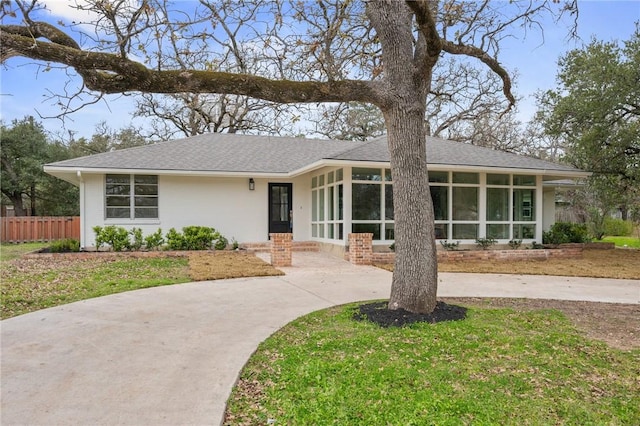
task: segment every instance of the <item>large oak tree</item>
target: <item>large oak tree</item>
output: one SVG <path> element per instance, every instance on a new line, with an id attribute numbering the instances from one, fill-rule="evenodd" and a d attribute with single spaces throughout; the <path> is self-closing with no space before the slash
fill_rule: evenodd
<path id="1" fill-rule="evenodd" d="M 222 3 L 204 0 L 187 12 L 178 2 L 167 18 L 155 12 L 171 2 L 160 0 L 125 1 L 84 0 L 79 7 L 95 13 L 95 32 L 90 33 L 79 27 L 88 41 L 82 47 L 67 28 L 37 21 L 37 2 L 16 1 L 21 23 L 4 23 L 0 29 L 1 58 L 3 62 L 15 55 L 65 65 L 75 70 L 88 90 L 98 93 L 210 93 L 242 95 L 277 103 L 361 102 L 376 105 L 384 116 L 394 181 L 396 260 L 389 307 L 424 313 L 432 311 L 436 305 L 437 269 L 433 209 L 428 186 L 425 118 L 427 97 L 432 87 L 434 66 L 445 55 L 480 61 L 501 79 L 503 92 L 509 106 L 514 103 L 510 76 L 497 59 L 500 40 L 521 26 L 534 26 L 542 14 L 574 8 L 575 4 L 559 4 L 558 0 L 498 2 L 488 1 L 409 1 L 385 0 L 355 1 L 319 0 L 314 2 L 246 0 L 241 7 L 226 8 L 223 22 L 216 12 Z M 164 43 L 181 43 L 170 36 L 176 32 L 168 29 L 170 25 L 182 29 L 181 36 L 192 42 L 202 38 L 201 44 L 190 44 L 206 51 L 225 51 L 234 46 L 216 45 L 207 34 L 218 31 L 225 24 L 246 15 L 247 8 L 251 8 L 252 16 L 238 32 L 240 42 L 260 48 L 265 53 L 260 68 L 251 70 L 251 74 L 219 70 L 213 61 L 209 69 L 187 69 L 165 66 L 166 62 L 143 63 L 133 59 L 144 51 L 161 57 Z"/>

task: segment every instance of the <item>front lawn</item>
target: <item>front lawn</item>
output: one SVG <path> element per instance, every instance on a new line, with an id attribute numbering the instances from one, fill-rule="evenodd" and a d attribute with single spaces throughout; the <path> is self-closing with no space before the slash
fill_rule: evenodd
<path id="1" fill-rule="evenodd" d="M 76 258 L 72 255 L 57 257 L 39 256 L 35 258 L 16 259 L 4 262 L 0 271 L 1 288 L 0 313 L 1 319 L 81 300 L 127 291 L 150 287 L 196 281 L 253 276 L 282 275 L 283 273 L 255 256 L 250 254 L 223 251 L 194 253 L 187 257 L 134 258 L 125 255 L 112 257 L 97 256 L 93 258 L 85 259 Z"/>
<path id="2" fill-rule="evenodd" d="M 583 337 L 559 311 L 523 311 L 469 307 L 465 320 L 435 324 L 419 323 L 408 327 L 383 329 L 369 322 L 355 321 L 353 315 L 356 305 L 348 305 L 317 312 L 295 320 L 261 344 L 244 369 L 228 403 L 225 425 L 284 424 L 307 425 L 344 425 L 575 424 L 640 424 L 640 350 L 623 352 Z"/>
<path id="3" fill-rule="evenodd" d="M 640 238 L 636 237 L 612 236 L 614 237 L 605 237 L 600 241 L 607 242 L 613 242 L 617 247 L 626 248 L 633 248 L 640 249 Z"/>
<path id="4" fill-rule="evenodd" d="M 24 259 L 3 263 L 0 273 L 2 284 L 1 318 L 3 319 L 37 310 L 95 297 L 148 287 L 186 282 L 190 281 L 188 267 L 188 260 L 184 258 L 159 258 L 153 259 L 111 258 L 80 259 L 66 258 L 44 258 Z"/>
<path id="5" fill-rule="evenodd" d="M 18 258 L 24 254 L 35 251 L 39 250 L 49 245 L 49 243 L 34 242 L 36 243 L 26 243 L 18 244 L 2 243 L 0 246 L 0 262 L 4 262 Z"/>

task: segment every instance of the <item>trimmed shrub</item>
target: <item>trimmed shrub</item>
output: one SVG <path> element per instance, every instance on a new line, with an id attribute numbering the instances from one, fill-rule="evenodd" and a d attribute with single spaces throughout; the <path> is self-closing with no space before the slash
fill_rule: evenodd
<path id="1" fill-rule="evenodd" d="M 555 245 L 569 243 L 585 243 L 590 241 L 589 232 L 585 224 L 579 224 L 564 222 L 556 222 L 550 229 L 550 230 L 543 233 L 543 244 L 548 244 Z"/>
<path id="2" fill-rule="evenodd" d="M 440 240 L 440 243 L 443 248 L 448 251 L 455 251 L 459 249 L 460 241 L 454 242 L 456 243 L 451 242 L 451 243 L 445 240 Z"/>
<path id="3" fill-rule="evenodd" d="M 522 240 L 520 239 L 513 239 L 515 240 L 510 240 L 508 243 L 509 247 L 510 247 L 515 250 L 519 249 L 522 244 Z"/>
<path id="4" fill-rule="evenodd" d="M 95 235 L 95 242 L 96 250 L 99 251 L 101 247 L 105 244 L 105 241 L 102 239 L 103 235 L 102 230 L 104 229 L 100 226 L 95 226 L 91 229 L 94 231 Z"/>
<path id="5" fill-rule="evenodd" d="M 216 239 L 216 241 L 214 245 L 215 250 L 225 250 L 229 243 L 229 241 L 223 236 L 218 232 L 214 232 L 214 239 Z"/>
<path id="6" fill-rule="evenodd" d="M 158 249 L 159 247 L 163 245 L 165 241 L 163 237 L 162 230 L 160 227 L 155 233 L 148 235 L 144 238 L 145 244 L 146 249 L 150 251 Z"/>
<path id="7" fill-rule="evenodd" d="M 167 248 L 170 250 L 186 250 L 185 245 L 186 246 L 185 242 L 184 237 L 181 233 L 175 230 L 175 228 L 171 228 L 168 232 L 166 236 Z"/>
<path id="8" fill-rule="evenodd" d="M 62 240 L 54 241 L 49 248 L 52 253 L 59 253 L 80 252 L 80 241 L 73 239 L 64 239 Z"/>
<path id="9" fill-rule="evenodd" d="M 604 222 L 604 234 L 608 236 L 628 236 L 632 234 L 633 230 L 633 223 L 630 221 L 625 221 L 621 219 L 616 219 L 607 217 Z"/>
<path id="10" fill-rule="evenodd" d="M 167 238 L 168 248 L 172 250 L 205 250 L 213 248 L 217 250 L 222 250 L 226 248 L 228 244 L 228 240 L 213 228 L 202 226 L 188 226 L 183 228 L 181 233 L 172 228 L 168 231 Z"/>
<path id="11" fill-rule="evenodd" d="M 497 240 L 493 238 L 478 238 L 477 237 L 476 242 L 477 247 L 483 249 L 481 250 L 486 250 L 497 243 Z"/>
<path id="12" fill-rule="evenodd" d="M 135 251 L 139 251 L 142 247 L 144 243 L 142 230 L 143 229 L 134 227 L 129 233 L 130 233 L 133 238 L 133 242 L 131 244 L 130 248 Z"/>
<path id="13" fill-rule="evenodd" d="M 94 227 L 93 229 L 96 234 L 96 248 L 99 249 L 102 245 L 106 244 L 110 246 L 112 250 L 118 252 L 130 249 L 131 245 L 129 238 L 129 232 L 124 228 L 111 225 L 103 228 L 99 226 Z"/>

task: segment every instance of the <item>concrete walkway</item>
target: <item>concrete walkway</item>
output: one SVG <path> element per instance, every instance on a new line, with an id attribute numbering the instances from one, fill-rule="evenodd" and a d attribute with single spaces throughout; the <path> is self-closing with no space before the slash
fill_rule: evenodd
<path id="1" fill-rule="evenodd" d="M 217 425 L 221 423 L 226 401 L 242 367 L 261 341 L 290 321 L 309 312 L 347 302 L 388 298 L 392 274 L 372 267 L 358 267 L 321 253 L 294 253 L 294 267 L 284 268 L 286 276 L 193 283 L 146 289 L 78 302 L 1 321 L 2 352 L 0 424 L 5 425 Z M 627 303 L 640 303 L 640 281 L 528 276 L 442 273 L 440 277 L 439 296 L 475 296 L 549 298 Z"/>

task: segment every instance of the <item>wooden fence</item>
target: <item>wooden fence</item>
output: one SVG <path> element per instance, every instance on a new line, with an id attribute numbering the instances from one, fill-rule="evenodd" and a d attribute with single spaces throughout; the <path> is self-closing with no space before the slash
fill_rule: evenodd
<path id="1" fill-rule="evenodd" d="M 1 220 L 1 232 L 0 241 L 10 243 L 43 242 L 71 238 L 80 240 L 80 217 L 48 217 L 26 216 L 24 217 L 3 217 Z"/>

